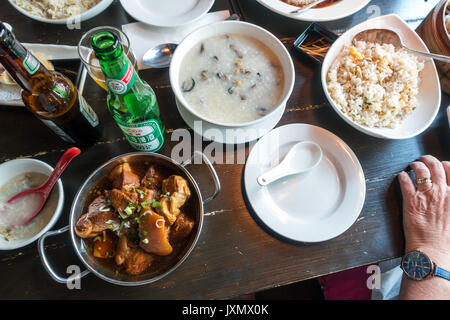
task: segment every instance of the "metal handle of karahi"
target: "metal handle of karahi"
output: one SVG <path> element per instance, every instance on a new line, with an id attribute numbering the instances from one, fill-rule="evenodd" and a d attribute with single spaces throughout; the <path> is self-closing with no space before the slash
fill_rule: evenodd
<path id="1" fill-rule="evenodd" d="M 212 176 L 215 184 L 215 191 L 212 196 L 211 196 L 207 198 L 202 202 L 207 203 L 211 201 L 217 196 L 220 191 L 221 187 L 220 181 L 218 177 L 217 173 L 213 166 L 211 162 L 206 156 L 206 155 L 201 152 L 197 150 L 195 151 L 194 151 L 190 159 L 186 160 L 180 165 L 184 167 L 187 165 L 191 164 L 193 159 L 194 159 L 195 155 L 197 155 L 201 156 L 206 165 L 207 165 Z"/>
<path id="2" fill-rule="evenodd" d="M 44 234 L 38 241 L 38 249 L 41 260 L 44 267 L 53 280 L 59 283 L 67 284 L 69 280 L 75 280 L 75 278 L 65 278 L 60 276 L 54 271 L 49 262 L 46 255 L 45 250 L 45 239 L 50 236 L 53 236 L 61 234 L 69 230 L 71 225 L 68 225 L 56 231 L 50 231 Z M 85 270 L 78 275 L 79 279 L 80 279 L 86 275 L 89 274 L 89 270 Z"/>

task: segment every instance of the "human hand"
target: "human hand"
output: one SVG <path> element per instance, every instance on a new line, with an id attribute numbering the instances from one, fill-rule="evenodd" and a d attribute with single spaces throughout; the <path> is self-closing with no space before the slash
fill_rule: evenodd
<path id="1" fill-rule="evenodd" d="M 401 172 L 398 176 L 403 198 L 403 219 L 406 253 L 415 250 L 419 250 L 425 253 L 434 261 L 443 266 L 450 267 L 450 162 L 446 161 L 441 162 L 432 156 L 428 155 L 420 158 L 419 161 L 413 162 L 410 166 L 414 171 L 418 180 L 421 178 L 430 178 L 432 182 L 418 183 L 417 189 L 412 180 L 406 172 Z"/>

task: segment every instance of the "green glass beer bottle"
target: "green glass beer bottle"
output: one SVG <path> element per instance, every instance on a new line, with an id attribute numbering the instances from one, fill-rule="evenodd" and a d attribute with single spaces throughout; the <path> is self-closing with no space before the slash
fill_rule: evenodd
<path id="1" fill-rule="evenodd" d="M 122 46 L 117 36 L 113 33 L 109 31 L 100 31 L 91 38 L 91 45 L 94 50 L 95 55 L 99 60 L 101 68 L 106 78 L 106 82 L 108 89 L 108 95 L 107 102 L 109 110 L 129 142 L 134 148 L 140 151 L 153 152 L 158 151 L 162 146 L 164 142 L 164 125 L 160 117 L 160 113 L 156 97 L 154 92 L 150 85 L 140 78 L 124 51 Z"/>

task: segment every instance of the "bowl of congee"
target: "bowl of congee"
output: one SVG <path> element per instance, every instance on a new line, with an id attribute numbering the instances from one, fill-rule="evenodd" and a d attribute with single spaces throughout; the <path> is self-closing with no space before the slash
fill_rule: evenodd
<path id="1" fill-rule="evenodd" d="M 172 58 L 170 69 L 170 82 L 176 98 L 177 107 L 182 117 L 191 127 L 195 121 L 201 121 L 204 132 L 196 132 L 214 140 L 226 143 L 240 143 L 250 141 L 258 138 L 277 124 L 283 113 L 294 84 L 295 72 L 291 57 L 285 47 L 274 35 L 262 28 L 249 23 L 238 21 L 223 21 L 199 28 L 184 39 L 177 48 Z M 231 141 L 215 139 L 205 135 L 205 128 L 218 130 L 223 132 L 227 130 L 256 129 L 255 133 L 248 135 L 244 132 L 241 137 L 236 137 Z"/>

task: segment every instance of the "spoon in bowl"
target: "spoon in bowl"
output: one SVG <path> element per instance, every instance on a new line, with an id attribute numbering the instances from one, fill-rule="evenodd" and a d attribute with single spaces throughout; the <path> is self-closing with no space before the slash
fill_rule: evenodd
<path id="1" fill-rule="evenodd" d="M 415 54 L 431 58 L 448 63 L 450 63 L 450 57 L 442 55 L 424 52 L 411 49 L 405 46 L 402 40 L 399 35 L 395 32 L 391 30 L 385 29 L 369 29 L 361 32 L 354 36 L 352 40 L 352 43 L 354 46 L 356 41 L 363 41 L 382 44 L 384 43 L 388 44 L 392 44 L 396 48 L 402 48 L 410 52 Z"/>
<path id="2" fill-rule="evenodd" d="M 267 172 L 261 175 L 257 178 L 257 182 L 262 186 L 267 185 L 286 176 L 307 172 L 315 167 L 320 163 L 323 154 L 320 146 L 312 141 L 303 141 L 294 145 L 289 151 L 280 164 L 279 164 Z"/>
<path id="3" fill-rule="evenodd" d="M 8 220 L 9 227 L 25 225 L 37 216 L 44 206 L 49 195 L 53 187 L 72 159 L 76 156 L 81 153 L 80 149 L 74 147 L 67 150 L 60 159 L 48 179 L 40 186 L 26 190 L 14 196 L 7 201 L 0 212 L 2 216 L 7 215 L 4 220 Z"/>

